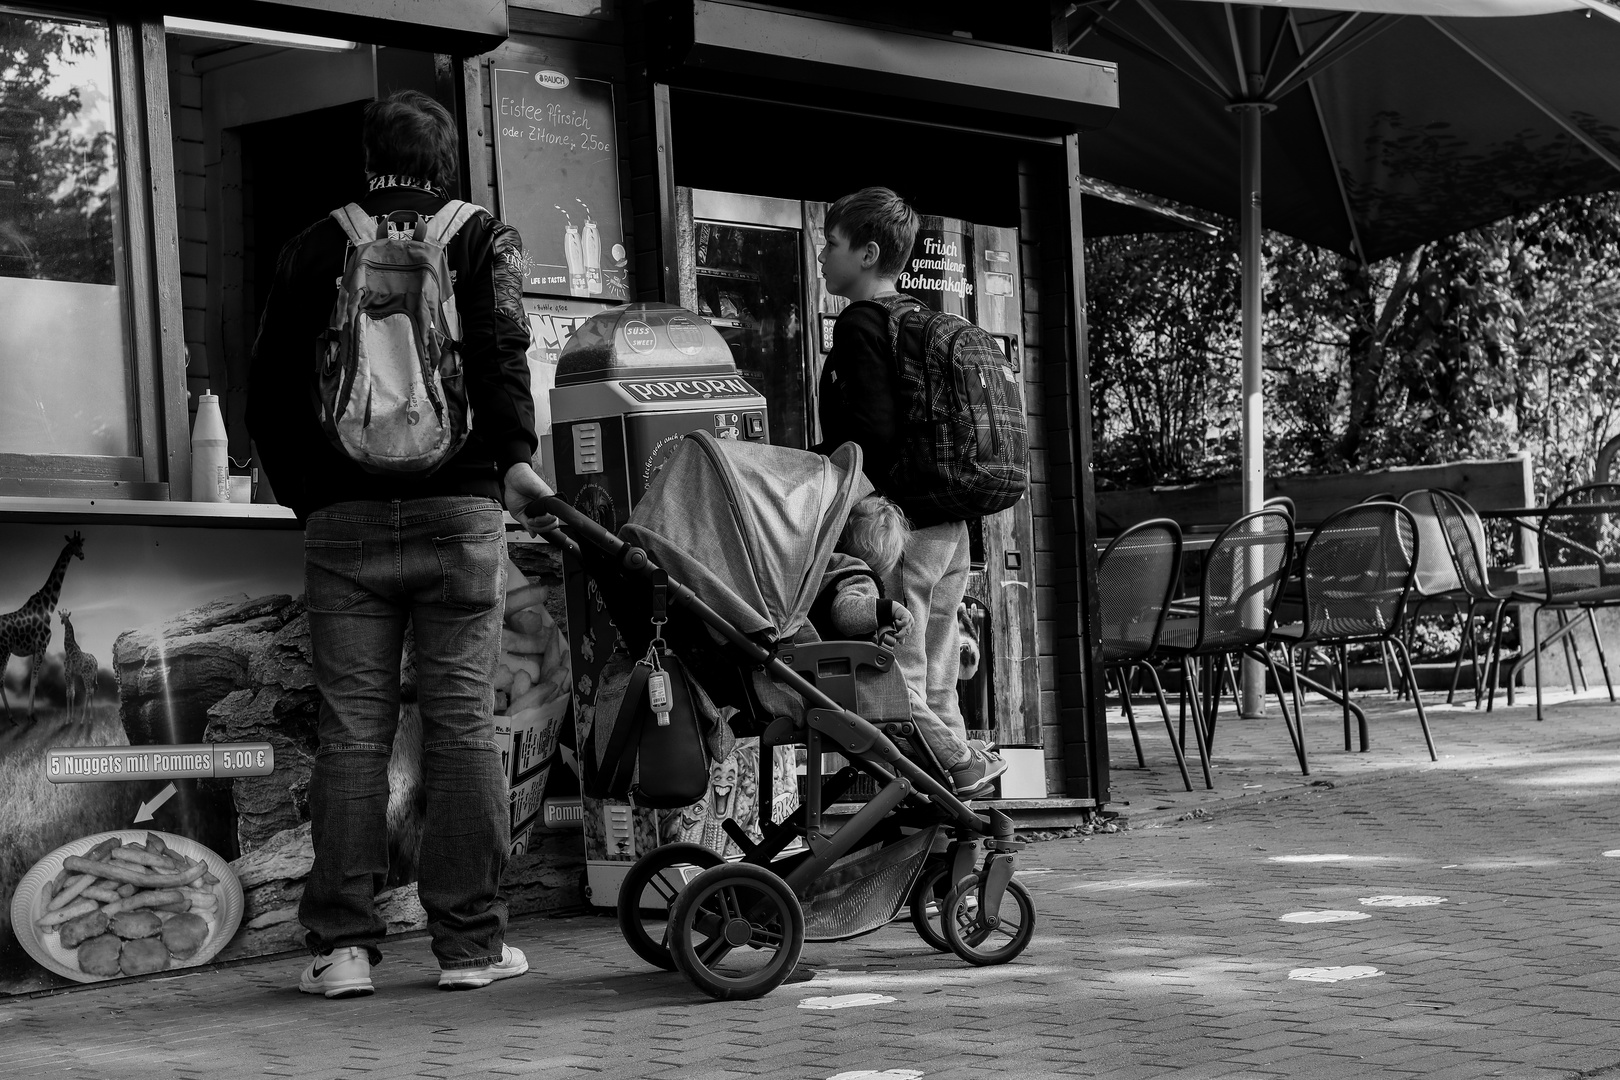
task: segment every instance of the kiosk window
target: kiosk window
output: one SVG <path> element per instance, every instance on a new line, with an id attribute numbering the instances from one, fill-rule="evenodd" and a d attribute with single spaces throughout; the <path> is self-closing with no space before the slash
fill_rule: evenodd
<path id="1" fill-rule="evenodd" d="M 118 457 L 135 453 L 121 214 L 116 91 L 111 35 L 106 24 L 0 11 L 0 313 L 0 454 Z"/>

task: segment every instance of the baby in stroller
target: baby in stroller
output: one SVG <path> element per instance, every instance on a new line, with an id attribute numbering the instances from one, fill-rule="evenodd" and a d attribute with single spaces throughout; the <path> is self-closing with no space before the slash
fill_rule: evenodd
<path id="1" fill-rule="evenodd" d="M 899 506 L 874 490 L 853 504 L 815 604 L 810 609 L 810 622 L 824 639 L 869 639 L 884 645 L 891 640 L 905 640 L 916 620 L 906 607 L 883 596 L 881 581 L 888 578 L 904 552 L 911 526 Z M 910 724 L 895 739 L 911 759 L 941 778 L 948 776 L 932 749 Z M 966 799 L 977 798 L 991 791 L 999 770 L 958 795 Z M 925 688 L 906 685 L 907 698 L 926 700 Z M 959 742 L 959 736 L 941 724 L 938 737 Z M 983 742 L 969 741 L 959 749 L 986 748 Z"/>

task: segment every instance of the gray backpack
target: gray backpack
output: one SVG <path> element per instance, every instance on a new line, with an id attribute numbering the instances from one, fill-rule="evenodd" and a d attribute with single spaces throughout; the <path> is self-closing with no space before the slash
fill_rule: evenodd
<path id="1" fill-rule="evenodd" d="M 338 449 L 369 472 L 429 474 L 456 454 L 471 427 L 460 356 L 461 328 L 444 248 L 464 223 L 483 208 L 453 199 L 434 214 L 402 229 L 387 217 L 372 218 L 355 202 L 331 213 L 350 242 L 337 301 L 318 350 L 317 405 L 323 430 Z"/>

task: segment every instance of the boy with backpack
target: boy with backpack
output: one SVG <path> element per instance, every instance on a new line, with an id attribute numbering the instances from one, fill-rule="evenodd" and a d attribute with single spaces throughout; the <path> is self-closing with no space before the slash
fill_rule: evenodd
<path id="1" fill-rule="evenodd" d="M 298 989 L 330 998 L 369 994 L 386 927 L 373 901 L 388 872 L 388 764 L 401 709 L 401 663 L 407 625 L 414 636 L 426 799 L 418 885 L 444 989 L 472 989 L 528 971 L 525 954 L 504 942 L 508 908 L 499 891 L 509 842 L 508 786 L 494 741 L 492 685 L 501 642 L 506 564 L 503 504 L 532 531 L 549 531 L 557 521 L 522 514 L 529 502 L 553 493 L 530 465 L 538 445 L 526 354 L 530 336 L 521 302 L 521 242 L 516 232 L 481 209 L 446 198 L 444 188 L 454 179 L 459 135 L 448 110 L 423 93 L 402 91 L 366 107 L 362 125 L 369 193 L 303 231 L 281 251 L 250 366 L 247 423 L 272 488 L 305 527 L 305 598 L 316 683 L 321 695 L 317 753 L 309 788 L 314 860 L 298 912 L 312 956 Z"/>
<path id="2" fill-rule="evenodd" d="M 964 319 L 935 312 L 897 290 L 896 283 L 911 254 L 919 225 L 917 214 L 892 190 L 871 186 L 835 201 L 828 210 L 820 265 L 829 292 L 853 301 L 839 316 L 819 386 L 818 412 L 826 450 L 851 440 L 863 447 L 865 472 L 878 491 L 901 506 L 914 525 L 899 562 L 883 581 L 885 595 L 914 613 L 920 624 L 895 647 L 896 662 L 912 691 L 912 719 L 962 797 L 981 796 L 1008 765 L 980 742 L 969 743 L 955 692 L 960 663 L 957 618 L 970 567 L 968 520 L 1011 506 L 1027 485 L 1027 442 L 1017 382 L 992 338 Z"/>

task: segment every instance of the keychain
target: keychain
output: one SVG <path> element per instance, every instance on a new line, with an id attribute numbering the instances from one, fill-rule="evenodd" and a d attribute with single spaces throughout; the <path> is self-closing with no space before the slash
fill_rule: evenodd
<path id="1" fill-rule="evenodd" d="M 654 713 L 657 726 L 663 727 L 671 724 L 669 679 L 668 674 L 661 667 L 656 648 L 650 648 L 646 661 L 653 669 L 647 680 L 647 689 L 649 704 Z"/>
<path id="2" fill-rule="evenodd" d="M 665 644 L 660 632 L 665 619 L 654 617 L 653 622 L 653 635 L 645 662 L 652 670 L 647 680 L 647 689 L 649 705 L 655 715 L 655 724 L 661 728 L 671 724 L 669 675 L 663 670 L 659 657 L 659 650 Z"/>

